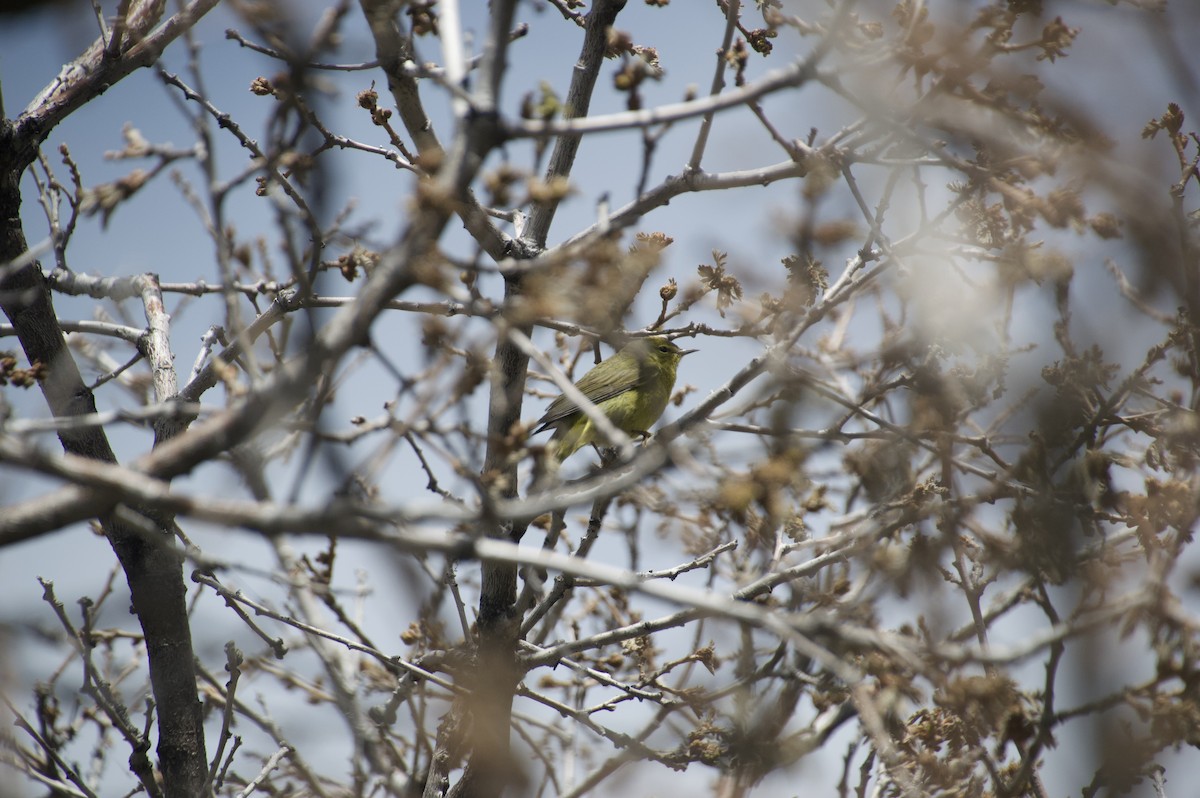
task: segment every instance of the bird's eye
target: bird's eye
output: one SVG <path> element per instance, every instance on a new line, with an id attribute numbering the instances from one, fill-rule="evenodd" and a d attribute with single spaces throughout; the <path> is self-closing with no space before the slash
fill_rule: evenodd
<path id="1" fill-rule="evenodd" d="M 666 354 L 672 352 L 672 346 L 663 344 L 659 348 L 659 352 Z"/>

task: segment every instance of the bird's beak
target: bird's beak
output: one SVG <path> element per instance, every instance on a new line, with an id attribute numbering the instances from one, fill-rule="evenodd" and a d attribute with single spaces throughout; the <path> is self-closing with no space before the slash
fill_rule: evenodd
<path id="1" fill-rule="evenodd" d="M 698 349 L 688 349 L 680 351 L 680 357 L 689 354 L 699 351 Z"/>

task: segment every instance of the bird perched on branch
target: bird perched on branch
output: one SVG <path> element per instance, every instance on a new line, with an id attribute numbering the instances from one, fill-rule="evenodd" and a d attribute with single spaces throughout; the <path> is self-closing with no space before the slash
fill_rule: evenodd
<path id="1" fill-rule="evenodd" d="M 674 387 L 678 365 L 681 357 L 698 350 L 681 348 L 664 337 L 656 336 L 632 341 L 618 352 L 594 367 L 575 383 L 575 387 L 618 429 L 630 436 L 649 437 L 649 429 L 659 418 L 665 409 Z M 533 435 L 552 428 L 554 432 L 548 448 L 556 461 L 561 462 L 585 445 L 609 443 L 591 418 L 564 394 L 555 399 L 541 418 Z"/>

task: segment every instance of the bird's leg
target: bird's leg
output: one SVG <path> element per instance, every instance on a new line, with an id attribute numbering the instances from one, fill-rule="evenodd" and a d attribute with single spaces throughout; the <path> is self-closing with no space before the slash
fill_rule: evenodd
<path id="1" fill-rule="evenodd" d="M 639 442 L 644 443 L 649 440 L 652 435 L 649 431 L 643 430 L 635 430 L 630 432 L 639 439 Z"/>

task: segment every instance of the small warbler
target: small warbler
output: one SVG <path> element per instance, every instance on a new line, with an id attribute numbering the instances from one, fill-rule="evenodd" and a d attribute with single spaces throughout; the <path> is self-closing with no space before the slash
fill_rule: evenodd
<path id="1" fill-rule="evenodd" d="M 698 350 L 685 350 L 663 337 L 650 337 L 633 341 L 586 373 L 575 385 L 584 396 L 595 405 L 616 428 L 631 436 L 649 437 L 649 429 L 665 410 L 676 380 L 677 367 L 682 356 Z M 589 416 L 580 410 L 577 404 L 564 395 L 560 395 L 550 405 L 533 434 L 554 428 L 549 448 L 555 460 L 559 463 L 587 444 L 607 442 Z"/>

